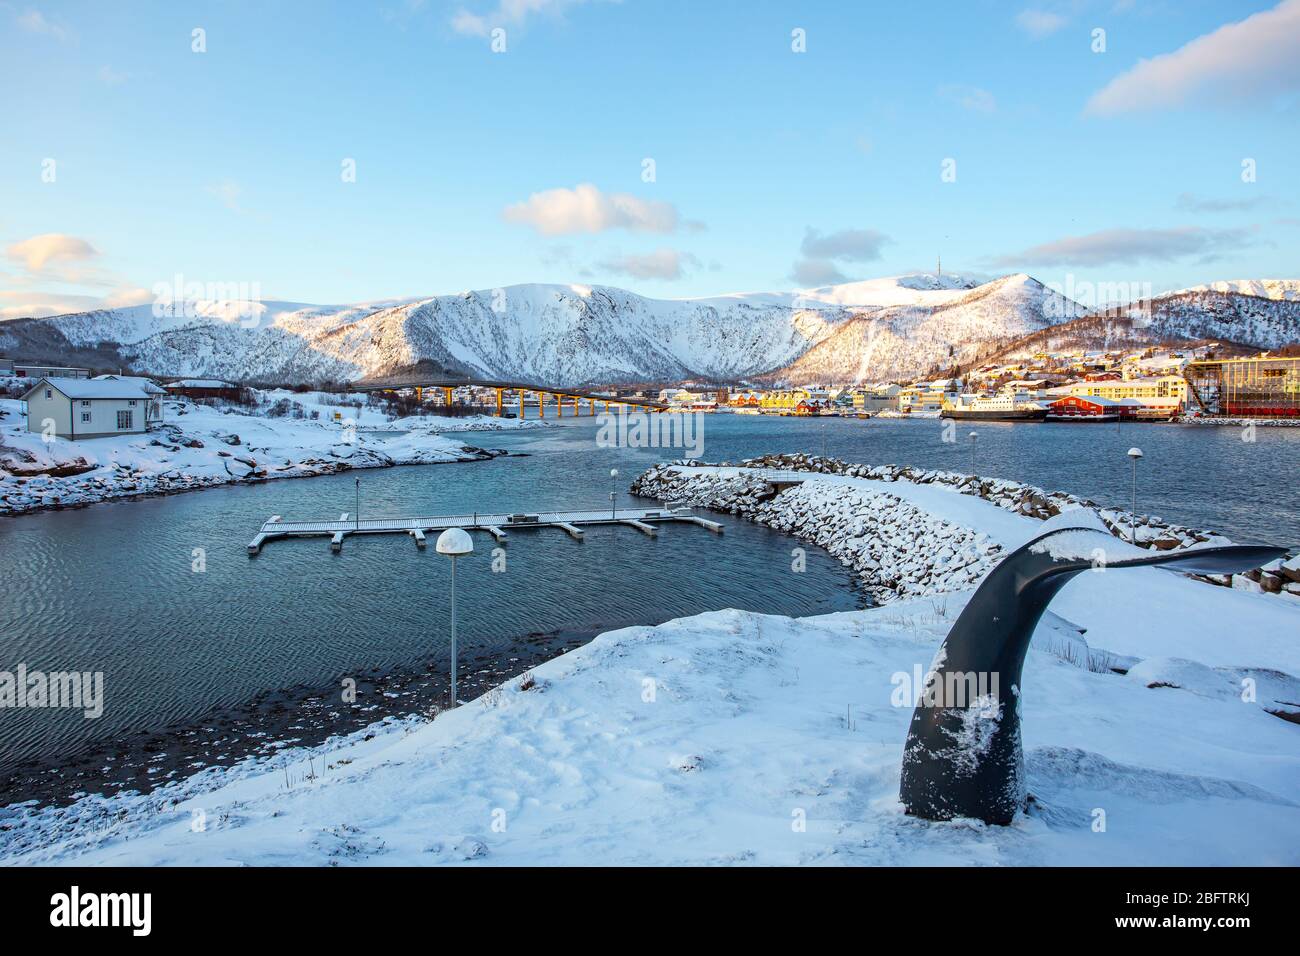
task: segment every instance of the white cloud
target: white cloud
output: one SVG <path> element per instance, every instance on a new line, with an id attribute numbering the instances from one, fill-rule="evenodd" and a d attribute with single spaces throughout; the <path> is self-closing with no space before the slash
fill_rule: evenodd
<path id="1" fill-rule="evenodd" d="M 97 257 L 99 253 L 90 243 L 77 237 L 56 233 L 49 233 L 36 236 L 10 245 L 5 251 L 8 258 L 23 265 L 30 272 L 41 272 L 48 264 L 61 265 L 72 262 L 83 262 Z"/>
<path id="2" fill-rule="evenodd" d="M 19 14 L 16 19 L 18 26 L 28 32 L 52 37 L 61 41 L 69 38 L 66 30 L 58 24 L 46 19 L 40 11 L 33 9 Z"/>
<path id="3" fill-rule="evenodd" d="M 815 287 L 841 283 L 849 280 L 836 264 L 836 260 L 843 262 L 867 262 L 881 258 L 883 246 L 892 241 L 888 236 L 874 229 L 848 229 L 826 234 L 808 227 L 801 245 L 801 257 L 793 264 L 791 279 L 802 287 Z"/>
<path id="4" fill-rule="evenodd" d="M 979 87 L 956 84 L 950 84 L 939 87 L 938 93 L 940 97 L 969 111 L 990 113 L 996 111 L 996 100 L 992 93 Z"/>
<path id="5" fill-rule="evenodd" d="M 642 279 L 676 280 L 682 278 L 687 268 L 693 269 L 699 267 L 700 263 L 697 257 L 689 253 L 683 253 L 671 248 L 664 247 L 647 254 L 619 256 L 605 262 L 599 263 L 599 268 L 609 271 Z"/>
<path id="6" fill-rule="evenodd" d="M 155 297 L 151 291 L 143 288 L 123 287 L 103 296 L 50 292 L 38 290 L 0 290 L 0 320 L 58 315 L 67 313 L 116 308 L 151 303 Z"/>
<path id="7" fill-rule="evenodd" d="M 825 259 L 809 259 L 805 258 L 795 261 L 790 277 L 801 287 L 817 287 L 842 283 L 848 281 L 847 277 L 839 270 L 831 260 Z"/>
<path id="8" fill-rule="evenodd" d="M 1025 32 L 1035 39 L 1043 38 L 1062 29 L 1068 22 L 1068 18 L 1053 12 L 1034 9 L 1026 9 L 1016 16 L 1016 24 Z"/>
<path id="9" fill-rule="evenodd" d="M 995 258 L 990 262 L 994 267 L 1047 266 L 1097 266 L 1145 261 L 1171 261 L 1195 255 L 1202 261 L 1210 261 L 1222 253 L 1251 243 L 1254 229 L 1210 229 L 1193 226 L 1168 228 L 1115 228 L 1078 236 L 1072 236 L 1035 246 L 1018 253 Z"/>
<path id="10" fill-rule="evenodd" d="M 621 228 L 635 231 L 668 233 L 676 230 L 679 223 L 677 209 L 667 202 L 643 199 L 624 193 L 606 194 L 590 183 L 583 183 L 573 189 L 559 188 L 532 194 L 526 201 L 507 206 L 503 213 L 505 221 L 528 225 L 545 235 L 559 235 L 600 232 Z"/>
<path id="11" fill-rule="evenodd" d="M 1285 0 L 1274 8 L 1223 26 L 1184 45 L 1176 51 L 1143 60 L 1090 97 L 1084 112 L 1099 115 L 1179 106 L 1201 95 L 1222 100 L 1245 101 L 1300 89 L 1300 0 Z"/>
<path id="12" fill-rule="evenodd" d="M 482 36 L 487 34 L 492 26 L 522 26 L 529 16 L 536 14 L 560 15 L 566 8 L 583 3 L 588 0 L 499 0 L 492 11 L 481 15 L 462 8 L 452 16 L 451 25 L 456 32 L 468 35 Z"/>
<path id="13" fill-rule="evenodd" d="M 874 229 L 848 229 L 826 234 L 808 227 L 801 245 L 801 252 L 806 258 L 837 259 L 852 261 L 871 261 L 881 258 L 883 245 L 891 241 L 888 236 Z"/>
<path id="14" fill-rule="evenodd" d="M 1177 199 L 1177 208 L 1198 213 L 1219 213 L 1250 210 L 1278 203 L 1271 196 L 1263 195 L 1247 196 L 1243 198 L 1225 199 L 1203 197 L 1184 192 Z"/>

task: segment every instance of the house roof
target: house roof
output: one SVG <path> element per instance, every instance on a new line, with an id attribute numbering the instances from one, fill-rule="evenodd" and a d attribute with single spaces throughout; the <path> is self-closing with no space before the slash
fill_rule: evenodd
<path id="1" fill-rule="evenodd" d="M 182 379 L 170 383 L 165 386 L 167 388 L 197 388 L 220 389 L 235 388 L 232 384 L 221 380 L 209 379 Z"/>
<path id="2" fill-rule="evenodd" d="M 122 381 L 139 383 L 147 391 L 153 394 L 165 394 L 165 390 L 160 387 L 149 378 L 145 376 L 130 376 L 110 374 L 94 376 L 92 380 L 99 381 Z"/>
<path id="3" fill-rule="evenodd" d="M 1112 399 L 1100 396 L 1078 395 L 1066 395 L 1057 400 L 1062 401 L 1066 399 L 1071 399 L 1092 404 L 1101 407 L 1118 407 L 1123 405 L 1128 401 L 1132 401 L 1127 399 L 1123 400 Z"/>
<path id="4" fill-rule="evenodd" d="M 24 395 L 24 399 L 44 385 L 52 387 L 71 399 L 148 399 L 153 396 L 140 382 L 117 379 L 82 379 L 55 377 L 43 377 L 32 386 Z"/>

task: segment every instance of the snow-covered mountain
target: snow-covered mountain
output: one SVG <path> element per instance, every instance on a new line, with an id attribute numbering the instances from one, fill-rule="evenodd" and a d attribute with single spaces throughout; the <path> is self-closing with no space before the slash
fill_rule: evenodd
<path id="1" fill-rule="evenodd" d="M 1234 293 L 1269 299 L 1295 301 L 1300 299 L 1300 279 L 1242 279 L 1218 281 L 1169 293 L 1170 296 L 1207 291 Z"/>
<path id="2" fill-rule="evenodd" d="M 782 369 L 865 310 L 962 294 L 971 282 L 954 278 L 908 276 L 798 292 L 751 293 L 700 299 L 655 300 L 612 287 L 532 284 L 433 297 L 339 306 L 309 306 L 298 303 L 189 303 L 175 315 L 156 316 L 151 305 L 11 322 L 0 325 L 0 348 L 15 354 L 39 353 L 44 360 L 71 353 L 113 365 L 114 357 L 140 371 L 258 381 L 354 380 L 394 374 L 416 366 L 476 376 L 554 383 L 678 380 L 693 377 L 730 379 Z"/>
<path id="3" fill-rule="evenodd" d="M 967 277 L 921 273 L 792 292 L 756 292 L 692 299 L 656 300 L 613 287 L 531 284 L 455 294 L 331 306 L 284 302 L 190 302 L 160 315 L 149 305 L 0 323 L 0 352 L 34 360 L 136 370 L 161 375 L 218 377 L 238 381 L 300 383 L 341 382 L 399 374 L 413 368 L 471 376 L 530 381 L 555 385 L 765 377 L 795 381 L 869 381 L 921 375 L 934 368 L 973 362 L 1084 313 L 1082 308 L 1023 273 L 982 283 Z M 1271 299 L 1208 287 L 1161 296 L 1142 335 L 1225 338 L 1266 348 L 1297 339 L 1300 281 L 1241 281 L 1227 285 L 1271 292 Z"/>
<path id="4" fill-rule="evenodd" d="M 1235 282 L 1218 283 L 1156 296 L 1143 308 L 1124 307 L 1091 314 L 1045 328 L 984 357 L 988 359 L 1021 358 L 1042 351 L 1054 352 L 1084 349 L 1116 349 L 1155 345 L 1176 345 L 1212 341 L 1254 349 L 1273 349 L 1300 341 L 1300 280 L 1244 280 Z M 1233 291 L 1228 287 L 1272 292 L 1268 297 Z"/>
<path id="5" fill-rule="evenodd" d="M 970 288 L 914 291 L 915 298 L 907 304 L 893 304 L 870 310 L 862 310 L 823 341 L 817 343 L 781 373 L 780 377 L 797 383 L 818 382 L 876 381 L 917 376 L 937 367 L 969 363 L 988 352 L 1079 313 L 1080 307 L 1026 274 L 1016 274 Z"/>

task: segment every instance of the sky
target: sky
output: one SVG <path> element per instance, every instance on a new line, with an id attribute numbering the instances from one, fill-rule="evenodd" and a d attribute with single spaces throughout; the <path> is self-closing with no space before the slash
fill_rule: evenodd
<path id="1" fill-rule="evenodd" d="M 358 2 L 41 3 L 0 0 L 0 318 L 149 302 L 175 282 L 244 289 L 255 298 L 311 303 L 359 302 L 542 282 L 616 285 L 658 298 L 800 288 L 937 268 L 982 278 L 1024 271 L 1085 302 L 1090 288 L 1159 292 L 1220 279 L 1297 277 L 1300 208 L 1300 1 L 1076 0 L 831 3 L 752 0 L 382 0 Z"/>

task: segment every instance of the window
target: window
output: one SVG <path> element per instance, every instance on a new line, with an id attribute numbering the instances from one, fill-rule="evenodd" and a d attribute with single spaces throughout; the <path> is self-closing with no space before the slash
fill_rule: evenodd
<path id="1" fill-rule="evenodd" d="M 119 410 L 117 413 L 117 426 L 118 430 L 128 430 L 132 428 L 133 413 L 128 410 Z"/>
<path id="2" fill-rule="evenodd" d="M 128 406 L 131 407 L 135 407 L 136 405 L 136 400 L 128 400 Z"/>
<path id="3" fill-rule="evenodd" d="M 88 408 L 91 406 L 91 402 L 88 400 L 82 400 L 80 404 L 84 408 Z"/>
<path id="4" fill-rule="evenodd" d="M 91 423 L 91 412 L 81 412 L 81 423 Z"/>
<path id="5" fill-rule="evenodd" d="M 52 390 L 47 388 L 45 391 L 45 397 L 47 400 L 52 399 Z"/>

